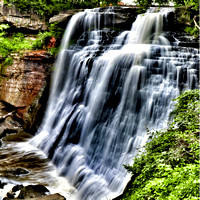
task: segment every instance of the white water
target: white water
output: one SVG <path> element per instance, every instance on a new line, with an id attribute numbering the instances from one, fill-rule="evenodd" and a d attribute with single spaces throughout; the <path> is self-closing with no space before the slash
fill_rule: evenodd
<path id="1" fill-rule="evenodd" d="M 130 31 L 125 31 L 121 33 L 110 42 L 110 33 L 108 27 L 115 27 L 114 22 L 115 18 L 112 8 L 103 12 L 99 9 L 85 11 L 74 15 L 68 25 L 57 62 L 49 102 L 44 121 L 37 135 L 31 143 L 42 149 L 45 154 L 50 158 L 57 167 L 60 174 L 78 189 L 70 199 L 93 200 L 111 199 L 122 192 L 130 177 L 124 168 L 122 164 L 131 164 L 137 152 L 137 148 L 141 147 L 147 140 L 146 131 L 146 126 L 151 130 L 166 128 L 169 114 L 173 107 L 171 100 L 179 94 L 179 90 L 185 88 L 193 88 L 197 86 L 197 71 L 195 67 L 196 58 L 200 54 L 194 49 L 173 47 L 163 33 L 163 18 L 167 16 L 167 12 L 155 13 L 148 13 L 137 17 Z"/>
<path id="2" fill-rule="evenodd" d="M 24 186 L 29 185 L 34 185 L 41 184 L 47 187 L 51 194 L 55 193 L 59 193 L 67 198 L 71 195 L 75 189 L 68 182 L 65 178 L 59 177 L 55 167 L 46 157 L 43 152 L 38 149 L 34 147 L 27 141 L 23 141 L 26 136 L 21 133 L 23 135 L 17 134 L 11 134 L 5 138 L 11 138 L 4 141 L 0 149 L 0 161 L 1 159 L 0 166 L 0 182 L 7 184 L 2 188 L 0 188 L 0 200 L 6 197 L 7 192 L 12 191 L 13 186 L 23 184 Z M 19 174 L 17 173 L 16 169 L 23 169 L 27 171 L 27 173 L 23 173 Z M 23 137 L 23 140 L 19 142 L 19 138 Z M 18 139 L 17 141 L 16 143 L 16 138 Z"/>

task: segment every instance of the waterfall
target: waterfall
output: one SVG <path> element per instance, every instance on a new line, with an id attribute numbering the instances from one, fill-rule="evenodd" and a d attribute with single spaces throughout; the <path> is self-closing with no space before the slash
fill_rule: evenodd
<path id="1" fill-rule="evenodd" d="M 147 141 L 146 129 L 155 130 L 167 127 L 168 116 L 173 107 L 172 100 L 184 89 L 192 89 L 198 86 L 198 66 L 199 52 L 195 49 L 178 47 L 176 40 L 169 41 L 166 34 L 162 29 L 167 18 L 167 10 L 157 13 L 148 12 L 137 17 L 130 30 L 116 31 L 115 14 L 113 7 L 108 9 L 100 9 L 86 10 L 73 16 L 67 27 L 60 52 L 57 60 L 56 69 L 52 79 L 53 81 L 49 101 L 44 120 L 37 134 L 31 143 L 43 150 L 57 167 L 61 175 L 66 177 L 77 190 L 73 197 L 82 200 L 97 200 L 110 199 L 122 193 L 130 177 L 122 165 L 132 163 L 137 151 Z"/>

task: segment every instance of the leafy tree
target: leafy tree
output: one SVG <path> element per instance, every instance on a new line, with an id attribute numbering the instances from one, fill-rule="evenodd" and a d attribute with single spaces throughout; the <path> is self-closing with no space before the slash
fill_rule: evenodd
<path id="1" fill-rule="evenodd" d="M 38 15 L 42 16 L 47 20 L 52 16 L 59 13 L 59 12 L 70 9 L 87 8 L 92 8 L 100 6 L 100 2 L 101 2 L 108 5 L 111 4 L 115 5 L 120 1 L 118 0 L 102 0 L 104 1 L 96 0 L 30 0 L 4 0 L 5 3 L 13 5 L 11 4 L 13 4 L 22 12 L 28 12 L 32 11 L 37 13 Z"/>
<path id="2" fill-rule="evenodd" d="M 30 13 L 30 12 L 34 12 L 39 15 L 47 19 L 52 16 L 56 14 L 62 10 L 73 8 L 72 3 L 72 1 L 66 0 L 27 0 L 5 0 L 3 1 L 9 5 L 10 5 L 14 4 L 21 12 Z"/>

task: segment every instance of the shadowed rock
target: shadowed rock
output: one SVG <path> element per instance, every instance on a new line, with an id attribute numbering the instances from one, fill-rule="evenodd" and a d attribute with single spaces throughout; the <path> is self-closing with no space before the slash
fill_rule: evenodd
<path id="1" fill-rule="evenodd" d="M 57 193 L 55 194 L 49 194 L 49 191 L 45 186 L 41 185 L 31 185 L 25 186 L 21 185 L 17 185 L 13 187 L 12 191 L 7 193 L 7 197 L 4 197 L 3 200 L 8 200 L 13 199 L 18 200 L 22 199 L 29 200 L 65 200 L 66 198 Z M 17 193 L 18 191 L 19 195 L 17 197 Z"/>

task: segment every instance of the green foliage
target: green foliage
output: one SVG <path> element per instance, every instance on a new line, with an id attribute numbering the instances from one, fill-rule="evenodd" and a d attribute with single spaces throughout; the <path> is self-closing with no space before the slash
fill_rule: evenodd
<path id="1" fill-rule="evenodd" d="M 85 1 L 79 0 L 30 0 L 5 0 L 3 1 L 9 5 L 10 5 L 14 4 L 21 12 L 25 12 L 26 13 L 32 11 L 43 17 L 47 20 L 54 15 L 55 15 L 64 10 L 72 9 L 87 8 L 93 8 L 99 6 L 100 6 L 100 1 L 101 0 L 83 0 Z M 103 0 L 101 2 L 103 5 L 107 4 L 107 5 L 111 4 L 115 5 L 120 1 L 118 0 Z"/>
<path id="2" fill-rule="evenodd" d="M 7 35 L 6 31 L 9 27 L 9 25 L 5 24 L 1 24 L 0 27 L 0 59 L 5 63 L 3 64 L 8 65 L 8 60 L 6 60 L 8 55 L 15 52 L 19 52 L 22 50 L 40 49 L 44 49 L 49 50 L 52 55 L 54 55 L 58 53 L 59 45 L 58 41 L 53 48 L 48 48 L 48 44 L 51 38 L 54 37 L 59 41 L 62 37 L 64 31 L 62 28 L 58 28 L 56 24 L 52 24 L 50 27 L 50 31 L 42 32 L 44 33 L 40 32 L 36 37 L 36 40 L 33 40 L 25 38 L 24 34 L 20 33 L 14 33 L 13 35 L 9 36 Z"/>
<path id="3" fill-rule="evenodd" d="M 53 56 L 57 54 L 59 50 L 59 47 L 48 48 L 48 44 L 51 38 L 55 36 L 54 35 L 52 32 L 41 32 L 37 35 L 37 39 L 32 43 L 32 49 L 36 50 L 37 49 L 44 49 L 49 51 L 52 56 L 53 54 Z"/>
<path id="4" fill-rule="evenodd" d="M 158 131 L 149 133 L 149 140 L 145 146 L 144 151 L 134 159 L 134 164 L 131 166 L 124 166 L 132 175 L 131 180 L 123 195 L 119 199 L 131 200 L 144 199 L 176 200 L 185 199 L 183 200 L 199 199 L 199 157 L 199 117 L 200 111 L 199 94 L 200 90 L 191 90 L 185 92 L 175 99 L 177 102 L 174 111 L 172 112 L 173 120 L 167 130 L 163 131 Z"/>
<path id="5" fill-rule="evenodd" d="M 50 24 L 49 29 L 49 31 L 41 32 L 38 34 L 36 39 L 32 44 L 32 49 L 45 49 L 49 51 L 51 55 L 56 55 L 58 53 L 59 49 L 60 42 L 63 36 L 64 30 L 64 29 L 58 26 L 57 23 L 53 23 L 55 24 Z M 48 46 L 51 38 L 53 38 L 53 36 L 56 40 L 56 42 L 54 47 L 50 47 Z"/>
<path id="6" fill-rule="evenodd" d="M 24 0 L 5 0 L 3 1 L 9 5 L 10 5 L 14 4 L 20 11 L 25 13 L 29 13 L 32 11 L 39 15 L 45 17 L 43 18 L 47 19 L 52 16 L 63 10 L 69 9 L 71 8 L 70 1 L 62 0 Z"/>
<path id="7" fill-rule="evenodd" d="M 161 164 L 157 166 L 157 168 L 160 172 L 160 174 L 158 174 L 158 179 L 157 177 L 153 177 L 149 180 L 146 181 L 143 188 L 139 188 L 139 187 L 132 191 L 131 195 L 127 196 L 126 195 L 123 199 L 129 200 L 146 199 L 159 199 L 172 200 L 170 199 L 177 200 L 183 199 L 185 200 L 198 199 L 199 189 L 199 181 L 198 177 L 199 173 L 199 168 L 197 164 L 189 164 L 183 167 L 179 167 L 172 169 L 169 165 Z"/>
<path id="8" fill-rule="evenodd" d="M 186 131 L 190 130 L 197 131 L 199 130 L 199 115 L 200 111 L 199 94 L 199 90 L 190 90 L 192 91 L 187 91 L 175 99 L 178 103 L 176 103 L 174 111 L 170 114 L 174 115 L 173 122 L 171 125 L 173 128 L 175 125 L 178 126 L 179 130 Z"/>
<path id="9" fill-rule="evenodd" d="M 38 37 L 34 40 L 25 38 L 24 34 L 20 33 L 15 33 L 11 35 L 6 32 L 6 29 L 9 29 L 9 25 L 5 24 L 1 24 L 0 27 L 0 79 L 1 81 L 4 77 L 5 70 L 7 66 L 12 65 L 12 58 L 11 54 L 14 53 L 26 50 L 39 49 L 44 49 L 49 51 L 51 55 L 55 56 L 58 52 L 59 48 L 59 43 L 55 43 L 58 45 L 53 47 L 48 47 L 49 42 L 52 37 L 57 37 L 59 40 L 62 36 L 63 30 L 55 27 L 57 26 L 53 24 L 50 28 L 52 29 L 48 32 L 39 33 L 36 37 Z"/>
<path id="10" fill-rule="evenodd" d="M 18 33 L 13 35 L 10 37 L 6 37 L 6 32 L 3 30 L 9 28 L 9 25 L 5 24 L 1 24 L 0 27 L 0 57 L 2 58 L 6 58 L 7 55 L 13 52 L 16 52 L 22 50 L 31 49 L 31 42 L 30 40 L 26 40 L 24 39 L 24 35 L 22 33 Z"/>
<path id="11" fill-rule="evenodd" d="M 186 33 L 190 34 L 188 35 L 193 35 L 194 37 L 198 37 L 199 35 L 199 29 L 196 27 L 194 26 L 190 27 L 192 26 L 187 26 L 185 29 Z"/>
<path id="12" fill-rule="evenodd" d="M 33 43 L 33 49 L 42 49 L 46 48 L 48 42 L 51 37 L 53 37 L 52 33 L 50 32 L 46 32 L 48 31 L 42 33 L 41 31 L 38 35 L 37 38 Z"/>
<path id="13" fill-rule="evenodd" d="M 49 29 L 52 34 L 52 36 L 59 40 L 61 40 L 63 36 L 65 29 L 66 28 L 61 28 L 58 24 L 57 22 L 50 24 Z"/>
<path id="14" fill-rule="evenodd" d="M 11 57 L 7 57 L 4 62 L 4 65 L 7 66 L 12 65 L 13 59 Z"/>

